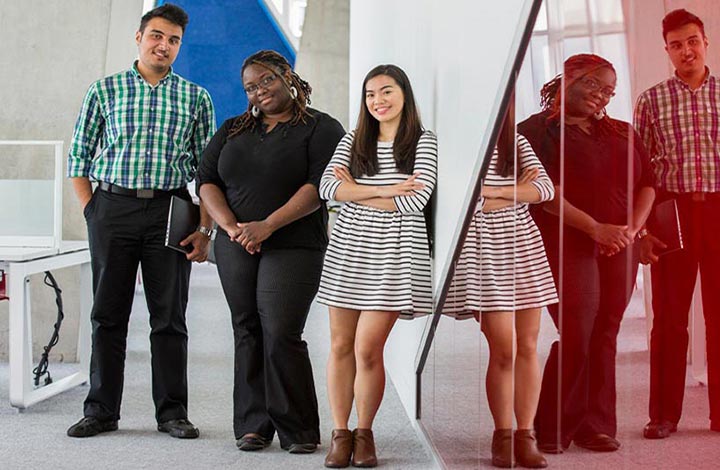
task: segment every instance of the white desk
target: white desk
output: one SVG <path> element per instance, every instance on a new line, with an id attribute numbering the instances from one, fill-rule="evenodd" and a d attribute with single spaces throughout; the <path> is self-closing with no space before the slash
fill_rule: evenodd
<path id="1" fill-rule="evenodd" d="M 0 267 L 7 273 L 9 304 L 9 381 L 10 401 L 12 406 L 23 409 L 73 387 L 88 382 L 90 349 L 90 312 L 92 305 L 92 291 L 90 257 L 87 242 L 83 241 L 62 242 L 59 250 L 48 248 L 34 248 L 0 247 Z M 79 368 L 77 372 L 44 386 L 35 389 L 33 385 L 32 331 L 31 324 L 32 317 L 28 279 L 30 275 L 80 265 L 80 313 L 78 343 Z"/>

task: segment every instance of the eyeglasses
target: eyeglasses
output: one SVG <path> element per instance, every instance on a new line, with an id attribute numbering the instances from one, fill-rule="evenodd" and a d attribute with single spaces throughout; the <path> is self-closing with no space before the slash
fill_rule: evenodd
<path id="1" fill-rule="evenodd" d="M 258 84 L 251 84 L 244 88 L 247 95 L 251 95 L 255 94 L 258 90 L 260 88 L 266 89 L 274 82 L 277 77 L 277 75 L 272 74 L 265 77 L 258 82 Z"/>
<path id="2" fill-rule="evenodd" d="M 599 91 L 601 95 L 605 98 L 609 100 L 616 95 L 614 88 L 608 87 L 604 87 L 596 80 L 590 77 L 582 77 L 580 80 L 587 89 L 592 92 L 596 92 Z"/>

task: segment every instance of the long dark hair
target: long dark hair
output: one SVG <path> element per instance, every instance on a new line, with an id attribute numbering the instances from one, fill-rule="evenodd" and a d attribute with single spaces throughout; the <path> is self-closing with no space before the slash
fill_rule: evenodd
<path id="1" fill-rule="evenodd" d="M 293 100 L 293 116 L 289 124 L 293 126 L 301 122 L 305 123 L 305 117 L 310 115 L 306 108 L 311 103 L 310 96 L 312 89 L 308 82 L 304 80 L 294 71 L 285 57 L 273 50 L 261 50 L 247 57 L 241 66 L 241 77 L 247 67 L 254 64 L 263 67 L 277 75 L 290 94 L 293 86 L 297 91 L 297 96 Z M 229 138 L 248 130 L 253 130 L 262 118 L 261 116 L 256 117 L 252 115 L 253 104 L 249 103 L 246 111 L 236 118 L 229 132 Z M 286 80 L 286 74 L 290 74 L 289 84 Z"/>
<path id="2" fill-rule="evenodd" d="M 415 154 L 418 141 L 423 131 L 421 120 L 418 112 L 410 82 L 405 72 L 396 65 L 387 64 L 375 67 L 368 73 L 363 81 L 360 110 L 355 135 L 351 149 L 350 162 L 350 171 L 355 178 L 364 175 L 372 176 L 378 173 L 377 143 L 379 132 L 379 123 L 369 112 L 365 103 L 366 84 L 369 80 L 380 75 L 386 75 L 394 80 L 403 92 L 404 104 L 397 134 L 394 140 L 393 147 L 394 160 L 399 171 L 406 174 L 412 173 L 415 161 Z"/>
<path id="3" fill-rule="evenodd" d="M 541 88 L 541 106 L 544 111 L 549 111 L 548 120 L 559 120 L 562 108 L 563 92 L 562 94 L 563 82 L 566 90 L 581 78 L 598 69 L 608 68 L 617 76 L 616 72 L 611 62 L 595 54 L 575 54 L 564 61 L 564 74 L 559 74 Z M 597 119 L 601 133 L 611 134 L 615 133 L 624 137 L 628 137 L 628 126 L 611 119 L 603 112 L 601 117 Z"/>
<path id="4" fill-rule="evenodd" d="M 517 146 L 515 123 L 515 94 L 513 90 L 511 95 L 501 129 L 498 138 L 497 145 L 498 157 L 495 169 L 497 174 L 503 177 L 507 177 L 512 173 L 516 175 L 515 162 L 515 150 Z"/>

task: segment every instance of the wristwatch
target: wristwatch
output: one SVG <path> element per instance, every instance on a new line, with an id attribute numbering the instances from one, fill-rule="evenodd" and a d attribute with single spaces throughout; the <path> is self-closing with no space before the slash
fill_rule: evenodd
<path id="1" fill-rule="evenodd" d="M 645 228 L 642 228 L 642 229 L 638 231 L 636 237 L 638 240 L 642 240 L 644 238 L 648 235 L 649 235 L 649 231 Z"/>
<path id="2" fill-rule="evenodd" d="M 211 238 L 213 230 L 211 228 L 201 225 L 199 226 L 198 226 L 196 230 L 202 234 L 209 238 Z"/>

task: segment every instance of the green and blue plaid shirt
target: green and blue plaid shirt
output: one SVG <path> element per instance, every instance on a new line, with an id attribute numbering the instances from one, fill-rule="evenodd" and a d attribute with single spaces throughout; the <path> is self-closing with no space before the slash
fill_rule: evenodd
<path id="1" fill-rule="evenodd" d="M 135 63 L 132 68 L 92 83 L 86 95 L 74 131 L 68 158 L 68 177 L 85 177 L 133 189 L 151 189 L 170 190 L 185 186 L 193 179 L 204 148 L 215 131 L 214 108 L 208 92 L 203 88 L 182 78 L 171 71 L 154 88 L 142 78 Z"/>

